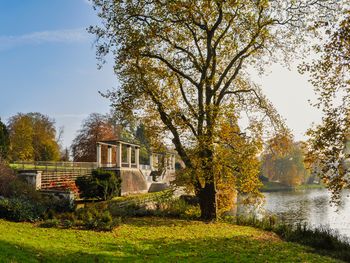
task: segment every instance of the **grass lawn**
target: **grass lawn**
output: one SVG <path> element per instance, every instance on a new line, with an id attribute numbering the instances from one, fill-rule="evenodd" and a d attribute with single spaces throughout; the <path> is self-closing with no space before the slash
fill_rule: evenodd
<path id="1" fill-rule="evenodd" d="M 150 262 L 340 262 L 333 259 L 312 253 L 312 249 L 295 244 L 282 241 L 274 234 L 249 227 L 237 226 L 224 223 L 206 223 L 195 221 L 189 221 L 155 218 L 144 218 L 130 219 L 112 232 L 97 232 L 78 230 L 48 229 L 40 228 L 28 223 L 16 223 L 0 220 L 0 262 L 141 262 L 145 261 Z"/>

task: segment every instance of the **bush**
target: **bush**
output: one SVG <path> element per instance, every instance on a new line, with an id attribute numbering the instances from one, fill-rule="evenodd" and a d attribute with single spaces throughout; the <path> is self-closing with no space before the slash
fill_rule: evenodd
<path id="1" fill-rule="evenodd" d="M 94 207 L 92 208 L 85 208 L 81 209 L 76 213 L 78 213 L 78 217 L 81 221 L 82 226 L 87 229 L 102 231 L 110 231 L 115 227 L 121 223 L 121 219 L 120 218 L 116 218 L 114 219 L 108 210 L 99 210 Z"/>
<path id="2" fill-rule="evenodd" d="M 45 195 L 40 192 L 35 190 L 32 186 L 15 175 L 14 171 L 11 169 L 4 163 L 0 161 L 0 196 L 3 199 L 0 199 L 0 218 L 17 221 L 35 221 L 42 218 L 51 211 L 51 213 L 69 211 L 70 207 L 69 201 L 64 200 L 60 200 L 49 195 Z"/>
<path id="3" fill-rule="evenodd" d="M 182 199 L 171 199 L 166 202 L 162 203 L 158 209 L 161 215 L 165 216 L 176 217 L 186 219 L 196 219 L 200 217 L 200 210 L 198 205 L 192 205 L 188 204 L 188 202 Z"/>
<path id="4" fill-rule="evenodd" d="M 180 199 L 171 199 L 169 200 L 163 200 L 160 202 L 154 202 L 147 204 L 140 204 L 132 203 L 129 205 L 119 208 L 114 207 L 111 210 L 114 216 L 120 216 L 124 217 L 129 216 L 135 216 L 139 217 L 144 216 L 152 216 L 169 217 L 187 219 L 198 219 L 200 216 L 200 212 L 199 205 L 195 206 L 187 204 L 184 200 Z"/>
<path id="5" fill-rule="evenodd" d="M 30 185 L 29 185 L 24 181 L 17 177 L 14 171 L 10 168 L 3 162 L 0 159 L 0 196 L 7 198 L 21 198 L 30 199 L 34 201 L 38 201 L 41 199 L 41 195 Z"/>
<path id="6" fill-rule="evenodd" d="M 9 220 L 18 221 L 29 221 L 33 222 L 40 219 L 43 215 L 46 209 L 45 207 L 40 204 L 34 203 L 30 200 L 25 199 L 21 198 L 2 198 L 0 201 L 0 218 L 4 218 Z"/>
<path id="7" fill-rule="evenodd" d="M 199 198 L 197 196 L 191 195 L 182 195 L 181 194 L 180 199 L 184 200 L 187 204 L 192 205 L 199 205 Z"/>
<path id="8" fill-rule="evenodd" d="M 116 196 L 119 196 L 121 191 L 121 181 L 120 177 L 116 175 L 116 173 L 112 171 L 108 171 L 99 169 L 93 171 L 91 177 L 83 177 L 77 179 L 76 183 L 80 191 L 81 197 L 86 198 L 96 198 L 104 200 L 109 200 Z"/>
<path id="9" fill-rule="evenodd" d="M 190 196 L 186 196 L 179 198 L 174 198 L 173 191 L 171 190 L 164 190 L 166 191 L 144 194 L 140 196 L 132 196 L 120 198 L 116 200 L 108 201 L 108 209 L 113 216 L 164 216 L 189 219 L 196 219 L 200 217 L 200 210 L 197 201 L 196 197 Z"/>
<path id="10" fill-rule="evenodd" d="M 75 222 L 67 219 L 62 221 L 62 225 L 63 227 L 69 229 L 67 228 L 72 228 L 75 224 Z"/>
<path id="11" fill-rule="evenodd" d="M 46 220 L 39 225 L 39 226 L 43 228 L 47 228 L 58 227 L 60 223 L 60 221 L 56 219 L 50 219 Z"/>

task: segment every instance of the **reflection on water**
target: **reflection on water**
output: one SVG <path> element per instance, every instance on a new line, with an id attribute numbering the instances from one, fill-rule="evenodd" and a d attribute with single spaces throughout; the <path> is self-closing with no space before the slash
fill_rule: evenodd
<path id="1" fill-rule="evenodd" d="M 308 190 L 293 192 L 281 192 L 265 193 L 266 201 L 264 208 L 269 212 L 275 214 L 284 221 L 290 223 L 306 223 L 311 226 L 315 227 L 320 226 L 328 226 L 332 229 L 338 230 L 340 234 L 350 237 L 350 200 L 348 192 L 343 194 L 341 204 L 338 208 L 330 205 L 330 193 L 324 189 L 310 189 Z"/>

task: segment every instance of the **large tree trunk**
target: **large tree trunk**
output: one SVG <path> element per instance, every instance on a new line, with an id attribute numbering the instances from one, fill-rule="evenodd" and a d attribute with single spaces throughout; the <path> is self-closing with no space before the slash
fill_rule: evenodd
<path id="1" fill-rule="evenodd" d="M 201 218 L 204 220 L 211 220 L 216 219 L 217 214 L 216 203 L 216 192 L 214 180 L 209 182 L 206 182 L 205 186 L 202 188 L 198 189 L 197 194 L 199 200 L 201 212 Z"/>
<path id="2" fill-rule="evenodd" d="M 211 143 L 207 143 L 207 144 L 203 146 L 203 149 L 200 156 L 202 162 L 202 166 L 201 168 L 204 173 L 205 185 L 198 183 L 197 188 L 197 195 L 199 199 L 200 206 L 201 212 L 201 218 L 204 220 L 211 220 L 216 219 L 217 215 L 216 198 L 216 194 L 215 177 L 214 173 L 213 152 L 209 147 Z"/>

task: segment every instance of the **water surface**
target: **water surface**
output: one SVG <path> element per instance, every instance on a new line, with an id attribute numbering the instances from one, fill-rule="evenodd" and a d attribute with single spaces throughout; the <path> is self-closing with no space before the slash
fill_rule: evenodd
<path id="1" fill-rule="evenodd" d="M 340 234 L 348 236 L 350 239 L 350 198 L 349 196 L 350 192 L 343 193 L 340 206 L 338 207 L 330 204 L 331 194 L 325 189 L 307 189 L 307 190 L 292 192 L 282 192 L 264 193 L 266 200 L 264 207 L 267 211 L 277 215 L 281 219 L 289 223 L 306 223 L 312 227 L 327 226 L 332 229 L 337 230 Z"/>

